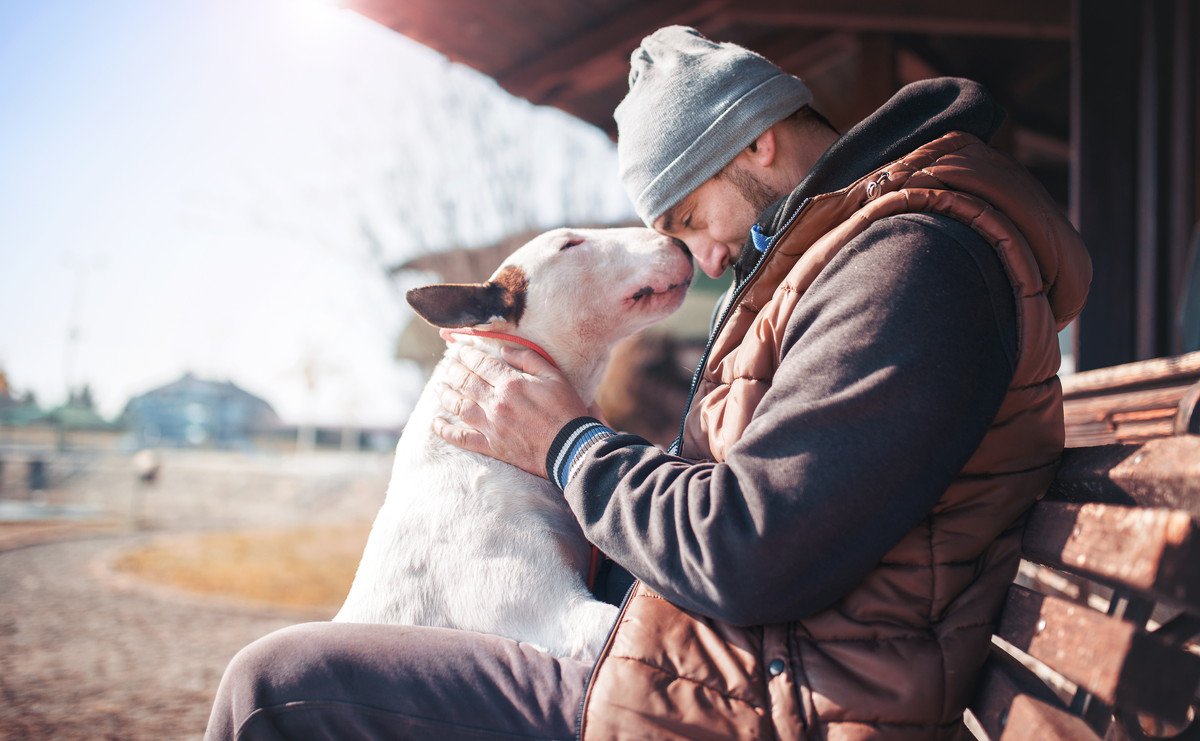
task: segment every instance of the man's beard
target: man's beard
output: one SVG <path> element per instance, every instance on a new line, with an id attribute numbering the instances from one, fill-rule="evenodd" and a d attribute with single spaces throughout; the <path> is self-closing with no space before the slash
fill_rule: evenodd
<path id="1" fill-rule="evenodd" d="M 760 217 L 767 208 L 785 195 L 777 192 L 753 173 L 732 164 L 720 171 L 719 176 L 729 181 L 743 198 L 753 209 L 756 219 Z M 747 236 L 747 241 L 734 265 L 735 278 L 739 283 L 744 276 L 750 272 L 762 256 Z"/>
<path id="2" fill-rule="evenodd" d="M 769 206 L 783 196 L 782 192 L 778 193 L 753 173 L 741 167 L 732 164 L 720 171 L 719 176 L 731 183 L 743 198 L 753 209 L 756 218 L 762 214 Z"/>

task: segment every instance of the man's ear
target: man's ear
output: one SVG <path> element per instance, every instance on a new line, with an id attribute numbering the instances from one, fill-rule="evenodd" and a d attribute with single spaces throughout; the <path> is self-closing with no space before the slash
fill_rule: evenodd
<path id="1" fill-rule="evenodd" d="M 486 283 L 464 284 L 437 284 L 410 289 L 406 296 L 408 302 L 418 314 L 432 325 L 445 328 L 456 328 L 481 325 L 498 320 L 518 324 L 525 306 L 525 286 L 523 273 L 518 278 L 519 269 L 510 267 L 502 271 L 494 278 Z"/>
<path id="2" fill-rule="evenodd" d="M 754 164 L 760 167 L 769 167 L 777 156 L 777 144 L 774 125 L 757 137 L 742 153 Z"/>

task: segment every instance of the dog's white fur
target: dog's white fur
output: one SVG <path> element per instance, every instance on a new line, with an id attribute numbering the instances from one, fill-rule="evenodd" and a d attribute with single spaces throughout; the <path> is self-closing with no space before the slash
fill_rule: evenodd
<path id="1" fill-rule="evenodd" d="M 421 397 L 398 444 L 390 486 L 372 530 L 347 600 L 334 620 L 447 627 L 498 634 L 537 646 L 556 655 L 592 661 L 598 654 L 616 616 L 617 608 L 593 599 L 583 583 L 591 549 L 561 494 L 549 482 L 505 463 L 448 445 L 431 431 L 435 416 L 446 416 L 438 404 L 436 385 L 444 376 L 447 360 L 443 357 Z M 672 241 L 647 229 L 561 230 L 545 233 L 515 251 L 487 284 L 435 287 L 410 293 L 410 303 L 434 324 L 506 331 L 533 341 L 547 350 L 585 401 L 591 403 L 614 344 L 670 314 L 680 305 L 693 273 L 690 256 Z M 497 355 L 503 341 L 460 335 L 456 339 Z M 487 298 L 498 294 L 510 304 L 488 315 Z M 525 278 L 524 296 L 516 298 L 510 288 L 518 288 Z M 451 342 L 446 357 L 457 351 Z"/>

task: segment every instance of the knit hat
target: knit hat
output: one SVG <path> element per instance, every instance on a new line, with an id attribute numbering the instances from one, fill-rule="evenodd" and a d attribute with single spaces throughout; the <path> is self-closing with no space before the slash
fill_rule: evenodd
<path id="1" fill-rule="evenodd" d="M 617 124 L 619 176 L 638 213 L 647 226 L 715 174 L 771 126 L 812 101 L 812 93 L 803 81 L 786 73 L 761 56 L 735 44 L 713 42 L 691 27 L 669 26 L 652 33 L 632 54 L 628 93 L 613 113 Z"/>

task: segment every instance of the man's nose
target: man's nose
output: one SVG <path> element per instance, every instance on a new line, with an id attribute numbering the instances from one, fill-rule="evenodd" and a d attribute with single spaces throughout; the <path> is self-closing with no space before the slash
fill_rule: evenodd
<path id="1" fill-rule="evenodd" d="M 725 252 L 719 243 L 708 239 L 699 239 L 697 240 L 689 240 L 689 246 L 693 255 L 703 272 L 711 278 L 719 278 L 725 269 Z"/>

